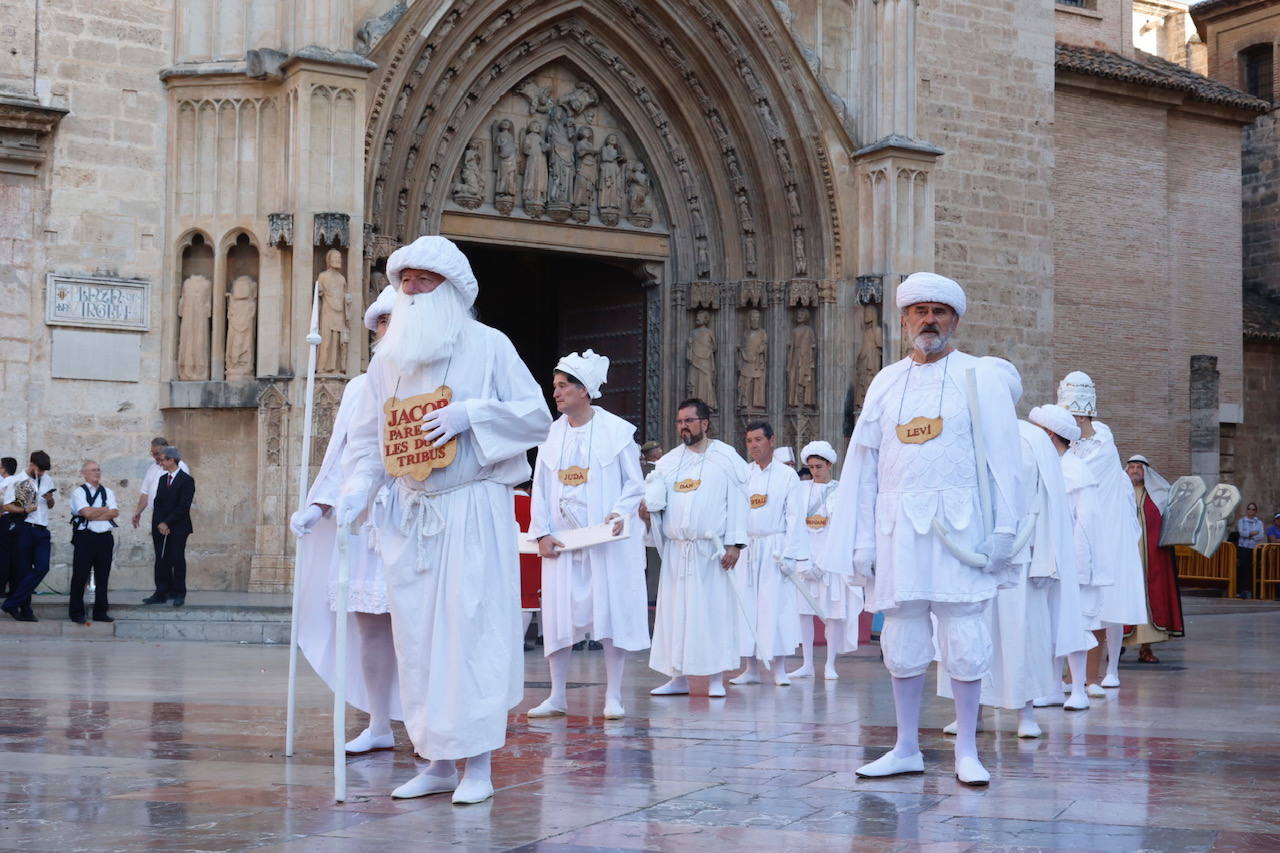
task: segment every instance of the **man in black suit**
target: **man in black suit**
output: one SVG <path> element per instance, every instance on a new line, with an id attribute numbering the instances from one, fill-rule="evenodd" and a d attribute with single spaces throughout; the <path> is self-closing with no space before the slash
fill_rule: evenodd
<path id="1" fill-rule="evenodd" d="M 153 595 L 143 600 L 143 604 L 159 604 L 171 599 L 174 606 L 184 606 L 186 593 L 185 580 L 186 573 L 185 550 L 186 541 L 192 530 L 190 511 L 195 491 L 195 482 L 190 474 L 179 469 L 182 454 L 176 446 L 166 446 L 160 460 L 164 472 L 159 479 L 152 512 L 152 535 L 156 556 L 154 575 L 156 588 Z"/>

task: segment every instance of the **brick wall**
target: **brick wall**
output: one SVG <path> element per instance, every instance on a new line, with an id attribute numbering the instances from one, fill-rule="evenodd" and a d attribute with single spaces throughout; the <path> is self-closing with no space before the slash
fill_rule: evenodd
<path id="1" fill-rule="evenodd" d="M 1259 513 L 1269 521 L 1273 514 L 1280 511 L 1280 478 L 1277 474 L 1277 462 L 1280 456 L 1280 341 L 1246 341 L 1244 348 L 1245 422 L 1236 428 L 1234 443 L 1235 482 L 1241 491 L 1244 503 L 1253 500 L 1259 504 Z"/>
<path id="2" fill-rule="evenodd" d="M 1055 31 L 1057 40 L 1072 44 L 1100 47 L 1120 53 L 1131 54 L 1133 50 L 1132 24 L 1132 4 L 1127 0 L 1093 0 L 1083 8 L 1053 3 L 1055 11 Z M 1027 5 L 1041 5 L 1036 2 Z"/>
<path id="3" fill-rule="evenodd" d="M 1277 64 L 1272 75 L 1275 81 L 1280 82 L 1280 74 L 1273 73 L 1280 68 L 1280 11 L 1274 3 L 1262 3 L 1241 12 L 1211 17 L 1204 21 L 1205 34 L 1204 38 L 1208 55 L 1208 76 L 1239 89 L 1245 89 L 1238 57 L 1239 52 L 1251 46 L 1262 43 L 1274 45 Z"/>
<path id="4" fill-rule="evenodd" d="M 1023 372 L 1026 401 L 1043 399 L 1050 387 L 1053 269 L 1050 184 L 1053 171 L 1053 11 L 1047 5 L 1017 1 L 980 2 L 921 3 L 918 28 L 920 89 L 919 136 L 945 152 L 934 169 L 936 270 L 959 281 L 967 290 L 970 308 L 960 328 L 960 347 L 978 355 L 993 354 L 1010 358 Z"/>
<path id="5" fill-rule="evenodd" d="M 1244 286 L 1280 294 L 1280 109 L 1260 117 L 1244 131 L 1242 171 L 1243 181 L 1243 220 Z"/>

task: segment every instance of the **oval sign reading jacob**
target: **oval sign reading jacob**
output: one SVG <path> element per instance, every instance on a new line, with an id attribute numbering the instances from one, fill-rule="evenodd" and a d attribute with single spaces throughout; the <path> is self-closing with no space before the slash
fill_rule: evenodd
<path id="1" fill-rule="evenodd" d="M 424 437 L 419 428 L 424 416 L 430 412 L 448 405 L 452 397 L 452 390 L 445 384 L 434 391 L 403 399 L 393 396 L 385 401 L 382 433 L 384 468 L 391 477 L 409 476 L 418 481 L 426 480 L 433 470 L 446 467 L 453 462 L 457 451 L 457 438 L 450 439 L 443 447 L 436 448 Z"/>

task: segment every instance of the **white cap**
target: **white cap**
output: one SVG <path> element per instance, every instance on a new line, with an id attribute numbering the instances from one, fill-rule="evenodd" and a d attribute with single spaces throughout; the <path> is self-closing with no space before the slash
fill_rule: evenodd
<path id="1" fill-rule="evenodd" d="M 387 284 L 374 302 L 369 305 L 364 316 L 364 323 L 367 329 L 372 332 L 376 331 L 379 318 L 391 314 L 394 306 L 396 291 L 394 287 Z"/>
<path id="2" fill-rule="evenodd" d="M 1071 443 L 1081 438 L 1081 430 L 1071 413 L 1060 405 L 1046 404 L 1032 409 L 1027 417 L 1031 422 L 1049 430 Z"/>
<path id="3" fill-rule="evenodd" d="M 807 460 L 811 457 L 816 456 L 821 458 L 833 465 L 837 462 L 838 456 L 836 451 L 830 443 L 824 440 L 816 440 L 808 443 L 802 448 L 801 457 L 807 464 Z"/>
<path id="4" fill-rule="evenodd" d="M 399 290 L 401 283 L 401 272 L 406 269 L 417 269 L 431 271 L 443 276 L 461 295 L 468 309 L 474 304 L 478 291 L 478 285 L 466 256 L 451 240 L 438 235 L 426 235 L 418 238 L 411 243 L 396 250 L 388 258 L 386 272 L 389 282 Z"/>
<path id="5" fill-rule="evenodd" d="M 963 317 L 966 311 L 967 303 L 965 293 L 959 284 L 953 280 L 932 272 L 919 272 L 909 275 L 898 287 L 896 293 L 896 305 L 900 310 L 912 305 L 924 302 L 934 302 L 948 305 L 954 309 L 959 317 Z"/>
<path id="6" fill-rule="evenodd" d="M 793 449 L 789 446 L 776 447 L 773 454 L 773 460 L 788 464 L 793 464 L 795 460 Z"/>
<path id="7" fill-rule="evenodd" d="M 571 376 L 583 384 L 592 400 L 601 397 L 600 386 L 606 382 L 610 360 L 606 357 L 595 353 L 589 348 L 581 354 L 574 352 L 561 358 L 554 370 Z"/>
<path id="8" fill-rule="evenodd" d="M 997 372 L 1004 381 L 1008 388 L 1013 402 L 1016 406 L 1022 395 L 1023 387 L 1019 372 L 1013 364 L 1005 359 L 992 356 L 980 357 L 980 361 L 995 368 Z"/>
<path id="9" fill-rule="evenodd" d="M 1080 371 L 1074 371 L 1069 373 L 1063 378 L 1058 387 L 1058 404 L 1074 415 L 1097 417 L 1097 402 L 1096 387 L 1090 376 Z"/>

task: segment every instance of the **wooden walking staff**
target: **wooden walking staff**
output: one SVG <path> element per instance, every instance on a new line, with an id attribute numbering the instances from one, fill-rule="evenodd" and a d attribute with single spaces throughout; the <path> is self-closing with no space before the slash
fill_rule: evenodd
<path id="1" fill-rule="evenodd" d="M 319 311 L 320 289 L 318 280 L 314 288 L 309 332 L 305 340 L 309 348 L 301 457 L 299 461 L 298 500 L 297 509 L 300 513 L 305 507 L 309 487 L 308 468 L 311 452 L 313 401 L 318 348 L 322 340 L 319 331 Z M 298 581 L 300 566 L 300 550 L 296 541 L 293 569 L 293 581 L 286 719 L 286 735 L 285 756 L 290 757 L 294 755 L 295 732 L 297 660 L 298 654 L 298 613 L 300 601 L 300 585 Z"/>

